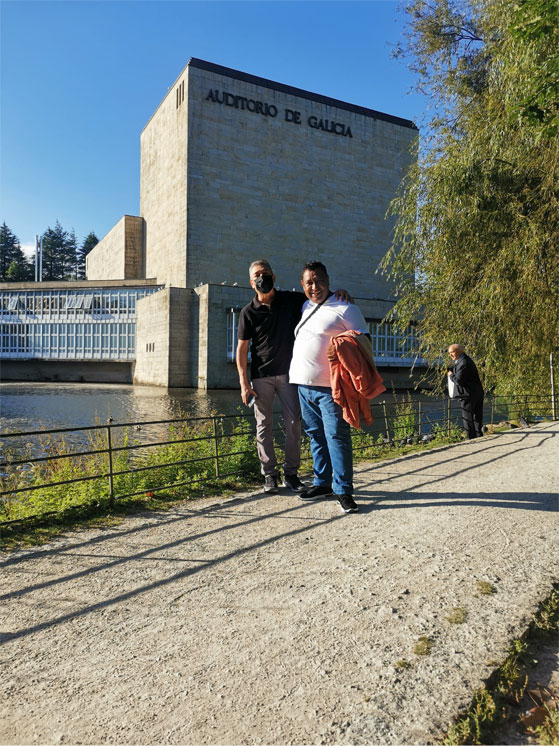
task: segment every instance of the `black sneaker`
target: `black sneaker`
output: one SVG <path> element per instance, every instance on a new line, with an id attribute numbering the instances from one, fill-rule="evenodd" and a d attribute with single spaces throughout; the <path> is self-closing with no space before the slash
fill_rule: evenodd
<path id="1" fill-rule="evenodd" d="M 284 473 L 283 480 L 283 486 L 289 488 L 292 492 L 296 493 L 300 493 L 306 489 L 306 485 L 302 482 L 296 474 L 288 475 Z"/>
<path id="2" fill-rule="evenodd" d="M 304 501 L 313 501 L 332 494 L 332 488 L 327 486 L 321 485 L 323 486 L 313 486 L 299 493 L 299 498 Z"/>
<path id="3" fill-rule="evenodd" d="M 266 475 L 265 478 L 264 488 L 264 492 L 268 494 L 274 494 L 278 493 L 278 480 L 277 475 Z"/>
<path id="4" fill-rule="evenodd" d="M 344 513 L 354 513 L 359 511 L 359 507 L 355 502 L 352 496 L 345 494 L 336 495 L 339 504 L 341 508 Z"/>

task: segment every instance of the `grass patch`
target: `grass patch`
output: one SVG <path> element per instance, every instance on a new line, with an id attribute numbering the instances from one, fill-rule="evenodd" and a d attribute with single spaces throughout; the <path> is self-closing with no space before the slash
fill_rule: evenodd
<path id="1" fill-rule="evenodd" d="M 394 663 L 394 667 L 398 670 L 406 670 L 411 668 L 412 664 L 408 661 L 404 659 L 400 659 Z"/>
<path id="2" fill-rule="evenodd" d="M 418 640 L 415 645 L 413 651 L 415 655 L 422 656 L 426 656 L 430 655 L 433 645 L 433 641 L 429 638 L 425 636 L 421 636 Z"/>
<path id="3" fill-rule="evenodd" d="M 497 591 L 496 587 L 491 583 L 486 581 L 482 581 L 478 580 L 477 583 L 477 589 L 481 595 L 490 595 L 496 593 Z"/>
<path id="4" fill-rule="evenodd" d="M 460 624 L 464 623 L 467 617 L 467 610 L 463 607 L 458 607 L 453 609 L 447 618 L 447 621 L 452 624 Z"/>
<path id="5" fill-rule="evenodd" d="M 545 746 L 556 746 L 559 742 L 559 710 L 553 710 L 547 707 L 546 706 L 547 714 L 546 719 L 542 725 L 536 726 L 533 730 L 534 735 L 536 735 L 538 740 L 538 744 Z"/>
<path id="6" fill-rule="evenodd" d="M 537 657 L 538 645 L 551 640 L 555 640 L 559 626 L 559 584 L 554 586 L 552 592 L 544 602 L 540 603 L 538 611 L 522 638 L 513 641 L 505 659 L 489 678 L 486 685 L 475 692 L 473 699 L 466 713 L 460 716 L 450 728 L 442 743 L 446 746 L 458 746 L 462 744 L 493 744 L 497 729 L 509 718 L 512 705 L 519 702 L 524 693 L 528 679 L 527 671 Z M 555 715 L 540 726 L 542 733 L 541 738 L 557 738 L 558 719 Z M 538 743 L 557 743 L 557 740 L 545 742 L 539 739 Z"/>

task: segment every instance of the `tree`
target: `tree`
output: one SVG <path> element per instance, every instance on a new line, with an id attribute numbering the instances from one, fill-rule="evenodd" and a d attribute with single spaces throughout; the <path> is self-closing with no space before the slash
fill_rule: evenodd
<path id="1" fill-rule="evenodd" d="M 559 36 L 555 0 L 415 0 L 406 6 L 409 22 L 406 40 L 396 53 L 408 59 L 410 67 L 418 76 L 418 88 L 431 97 L 432 112 L 417 161 L 403 182 L 389 213 L 395 217 L 394 241 L 381 266 L 397 285 L 399 298 L 390 316 L 402 329 L 413 319 L 418 319 L 422 354 L 430 363 L 430 372 L 442 383 L 441 364 L 450 343 L 460 342 L 480 364 L 486 386 L 495 385 L 500 393 L 540 392 L 547 389 L 549 353 L 558 351 L 559 295 L 559 138 L 558 134 Z"/>
<path id="2" fill-rule="evenodd" d="M 77 279 L 84 279 L 86 276 L 85 268 L 86 266 L 86 256 L 94 247 L 99 241 L 95 233 L 92 230 L 86 237 L 77 252 Z"/>
<path id="3" fill-rule="evenodd" d="M 74 232 L 69 233 L 63 229 L 57 219 L 54 229 L 49 227 L 43 235 L 43 280 L 65 280 L 72 279 L 75 275 L 76 253 L 76 238 Z"/>
<path id="4" fill-rule="evenodd" d="M 77 279 L 78 244 L 76 235 L 73 228 L 68 235 L 68 238 L 65 245 L 64 258 L 65 262 L 64 273 L 65 280 L 73 280 Z"/>
<path id="5" fill-rule="evenodd" d="M 0 227 L 0 281 L 21 281 L 33 279 L 31 266 L 26 257 L 21 247 L 19 240 L 12 232 L 5 222 Z"/>

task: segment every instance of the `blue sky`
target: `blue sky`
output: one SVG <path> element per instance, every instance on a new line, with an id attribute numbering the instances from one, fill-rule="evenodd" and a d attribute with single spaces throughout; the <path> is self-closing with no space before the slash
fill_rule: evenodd
<path id="1" fill-rule="evenodd" d="M 139 137 L 142 129 L 190 57 L 196 57 L 272 80 L 420 122 L 426 103 L 422 97 L 409 93 L 414 80 L 403 64 L 391 58 L 391 49 L 401 37 L 405 17 L 393 0 L 282 2 L 256 0 L 252 2 L 160 0 L 97 1 L 1 0 L 0 32 L 1 36 L 0 223 L 5 221 L 25 247 L 58 220 L 66 230 L 74 229 L 80 244 L 91 229 L 101 238 L 125 214 L 139 214 Z"/>

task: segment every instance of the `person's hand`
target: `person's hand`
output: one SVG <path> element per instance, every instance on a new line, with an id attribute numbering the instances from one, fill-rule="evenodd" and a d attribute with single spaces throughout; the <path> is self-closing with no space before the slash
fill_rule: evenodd
<path id="1" fill-rule="evenodd" d="M 334 345 L 330 344 L 326 352 L 328 360 L 332 363 L 337 361 L 338 360 L 338 356 L 335 348 Z"/>
<path id="2" fill-rule="evenodd" d="M 337 289 L 334 291 L 335 299 L 347 303 L 353 303 L 353 299 L 347 290 L 343 289 Z"/>
<path id="3" fill-rule="evenodd" d="M 247 384 L 241 386 L 241 398 L 244 404 L 247 405 L 250 398 L 253 396 L 257 398 L 256 392 Z"/>

